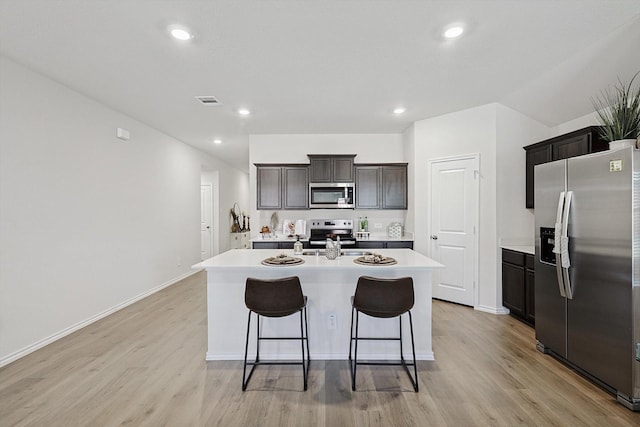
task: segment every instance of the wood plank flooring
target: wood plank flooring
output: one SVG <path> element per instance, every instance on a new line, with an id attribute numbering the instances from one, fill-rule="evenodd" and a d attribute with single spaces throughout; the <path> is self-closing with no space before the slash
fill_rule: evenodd
<path id="1" fill-rule="evenodd" d="M 433 343 L 436 361 L 419 363 L 420 393 L 414 393 L 406 374 L 397 367 L 359 367 L 357 392 L 351 392 L 347 361 L 312 361 L 307 392 L 302 391 L 301 369 L 296 366 L 258 367 L 245 393 L 241 391 L 242 362 L 205 362 L 206 342 L 206 281 L 203 273 L 199 273 L 0 369 L 0 426 L 289 426 L 634 426 L 640 425 L 640 414 L 627 410 L 610 395 L 553 359 L 535 350 L 534 330 L 508 316 L 497 316 L 434 300 Z"/>

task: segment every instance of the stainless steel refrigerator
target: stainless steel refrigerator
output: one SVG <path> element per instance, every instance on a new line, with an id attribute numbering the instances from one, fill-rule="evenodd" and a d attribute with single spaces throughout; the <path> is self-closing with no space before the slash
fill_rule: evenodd
<path id="1" fill-rule="evenodd" d="M 640 410 L 640 151 L 629 147 L 614 151 L 606 151 L 535 166 L 535 324 L 538 349 L 560 358 L 616 395 L 618 400 L 630 409 Z"/>

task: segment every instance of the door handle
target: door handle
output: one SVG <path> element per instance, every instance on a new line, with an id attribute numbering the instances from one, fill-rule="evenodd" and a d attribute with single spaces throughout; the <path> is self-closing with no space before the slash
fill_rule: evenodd
<path id="1" fill-rule="evenodd" d="M 438 240 L 438 236 L 436 235 L 432 235 L 429 237 L 433 240 Z"/>

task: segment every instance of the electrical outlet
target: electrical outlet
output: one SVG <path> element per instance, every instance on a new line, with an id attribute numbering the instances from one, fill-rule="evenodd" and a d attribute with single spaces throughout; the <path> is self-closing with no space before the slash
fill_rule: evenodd
<path id="1" fill-rule="evenodd" d="M 329 313 L 327 318 L 328 324 L 328 329 L 331 330 L 336 330 L 337 328 L 337 317 L 336 313 Z"/>
<path id="2" fill-rule="evenodd" d="M 382 227 L 382 223 L 375 223 L 374 226 L 374 228 L 379 229 L 383 228 Z"/>
<path id="3" fill-rule="evenodd" d="M 179 255 L 177 258 L 177 266 L 180 267 L 181 267 L 182 263 L 181 257 Z"/>

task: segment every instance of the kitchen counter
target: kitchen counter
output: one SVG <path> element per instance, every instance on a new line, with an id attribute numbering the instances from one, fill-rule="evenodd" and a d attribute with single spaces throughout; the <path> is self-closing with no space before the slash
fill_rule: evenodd
<path id="1" fill-rule="evenodd" d="M 533 255 L 535 255 L 535 249 L 533 245 L 517 245 L 503 244 L 500 248 L 514 251 L 528 254 Z"/>
<path id="2" fill-rule="evenodd" d="M 404 237 L 396 238 L 390 238 L 386 232 L 378 232 L 376 233 L 370 233 L 369 237 L 365 238 L 359 237 L 354 233 L 357 241 L 413 241 L 414 239 L 412 233 L 405 233 Z M 283 235 L 277 235 L 274 237 L 262 238 L 261 236 L 253 237 L 249 240 L 252 242 L 283 242 L 296 241 L 296 237 L 291 237 Z M 299 241 L 308 241 L 309 237 L 305 236 L 301 236 Z"/>
<path id="3" fill-rule="evenodd" d="M 206 360 L 241 360 L 244 355 L 247 310 L 244 304 L 244 290 L 247 277 L 276 278 L 296 275 L 300 278 L 304 294 L 308 296 L 309 340 L 311 357 L 315 359 L 347 359 L 349 344 L 350 297 L 354 292 L 358 277 L 365 275 L 390 278 L 409 276 L 414 278 L 415 305 L 412 311 L 415 329 L 416 357 L 421 360 L 433 360 L 431 333 L 431 272 L 445 266 L 411 249 L 380 249 L 375 252 L 397 259 L 397 264 L 388 266 L 354 264 L 355 256 L 343 256 L 332 261 L 323 256 L 298 256 L 306 262 L 293 266 L 266 266 L 261 264 L 262 260 L 284 253 L 293 256 L 293 250 L 263 250 L 231 250 L 197 264 L 193 268 L 207 270 L 208 350 Z M 378 341 L 366 341 L 359 344 L 359 351 L 365 359 L 398 359 L 397 343 Z M 299 345 L 287 342 L 264 342 L 260 354 L 266 359 L 296 359 L 299 355 Z M 382 336 L 397 333 L 397 323 L 386 319 L 367 318 L 361 322 L 362 335 Z M 278 334 L 295 334 L 299 324 L 299 318 L 294 316 L 281 319 L 265 318 L 262 324 L 266 334 L 276 330 Z M 337 329 L 329 329 L 327 317 L 334 314 L 337 319 Z M 408 347 L 405 354 L 411 354 Z"/>
<path id="4" fill-rule="evenodd" d="M 253 242 L 294 242 L 298 239 L 295 236 L 291 237 L 283 235 L 277 235 L 273 237 L 264 238 L 260 236 L 251 238 L 250 241 Z M 309 240 L 309 238 L 305 236 L 301 236 L 300 239 L 301 243 Z"/>

